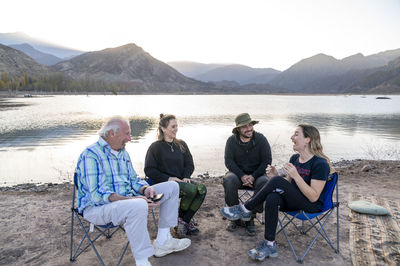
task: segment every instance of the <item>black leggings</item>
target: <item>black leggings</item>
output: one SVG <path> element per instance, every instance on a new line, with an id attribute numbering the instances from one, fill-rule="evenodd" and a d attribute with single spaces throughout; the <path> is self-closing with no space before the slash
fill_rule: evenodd
<path id="1" fill-rule="evenodd" d="M 260 191 L 259 191 L 243 205 L 249 210 L 253 210 L 256 206 L 265 201 L 265 229 L 264 236 L 267 241 L 274 241 L 277 227 L 279 210 L 288 211 L 303 210 L 307 212 L 319 212 L 321 209 L 321 204 L 317 202 L 311 203 L 302 193 L 298 188 L 282 177 L 277 176 L 270 179 L 270 181 L 263 186 Z"/>

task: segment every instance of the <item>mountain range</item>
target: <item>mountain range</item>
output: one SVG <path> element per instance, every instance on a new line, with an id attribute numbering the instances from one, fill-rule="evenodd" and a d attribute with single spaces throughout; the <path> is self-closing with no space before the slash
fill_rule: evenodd
<path id="1" fill-rule="evenodd" d="M 186 93 L 207 91 L 208 84 L 189 78 L 180 73 L 168 65 L 156 59 L 135 44 L 128 44 L 115 48 L 110 48 L 99 51 L 86 53 L 75 57 L 69 60 L 61 62 L 51 67 L 54 70 L 65 74 L 74 79 L 82 79 L 87 78 L 95 80 L 101 80 L 113 83 L 123 83 L 134 88 L 138 88 L 145 89 L 154 93 L 171 92 L 179 92 Z"/>
<path id="2" fill-rule="evenodd" d="M 40 52 L 42 51 L 37 50 L 30 45 L 26 43 L 22 43 L 24 44 L 19 44 L 9 45 L 9 47 L 11 47 L 24 53 L 39 63 L 48 66 L 53 65 L 61 61 L 62 61 L 62 59 L 51 54 Z"/>
<path id="3" fill-rule="evenodd" d="M 12 33 L 0 33 L 0 44 L 8 45 L 24 44 L 28 44 L 37 50 L 43 53 L 50 54 L 59 58 L 64 59 L 69 59 L 75 56 L 79 55 L 83 53 L 83 51 L 81 51 L 69 48 L 56 44 L 34 38 L 24 33 L 20 32 L 16 32 Z"/>
<path id="4" fill-rule="evenodd" d="M 25 42 L 0 47 L 0 72 L 6 72 L 11 75 L 19 75 L 23 73 L 38 75 L 60 73 L 74 80 L 79 80 L 83 79 L 122 84 L 128 92 L 155 93 L 380 93 L 400 93 L 399 75 L 400 69 L 400 49 L 387 51 L 372 55 L 366 56 L 359 53 L 339 60 L 331 56 L 322 53 L 299 61 L 283 72 L 270 68 L 252 68 L 247 66 L 235 64 L 204 64 L 193 62 L 170 62 L 166 64 L 156 59 L 135 44 L 128 44 L 119 47 L 84 53 L 76 50 L 70 50 L 39 41 L 33 41 L 30 36 L 19 34 L 0 34 L 0 43 L 5 39 L 9 42 L 20 40 Z M 73 58 L 58 57 L 53 53 L 42 51 L 38 49 L 37 43 L 52 48 L 48 50 L 60 49 L 75 54 Z"/>
<path id="5" fill-rule="evenodd" d="M 35 76 L 46 75 L 51 74 L 52 70 L 45 66 L 38 63 L 30 57 L 20 51 L 4 45 L 0 44 L 0 73 L 6 73 L 12 76 L 20 76 L 18 77 L 24 76 L 25 73 L 31 76 Z"/>

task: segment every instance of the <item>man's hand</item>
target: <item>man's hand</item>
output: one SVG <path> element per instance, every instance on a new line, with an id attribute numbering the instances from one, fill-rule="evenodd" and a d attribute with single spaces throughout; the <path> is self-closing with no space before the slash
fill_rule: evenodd
<path id="1" fill-rule="evenodd" d="M 148 199 L 150 199 L 150 200 L 154 198 L 156 195 L 157 194 L 155 190 L 150 186 L 151 187 L 147 187 L 144 192 L 144 196 Z"/>
<path id="2" fill-rule="evenodd" d="M 147 187 L 144 192 L 144 196 L 147 201 L 149 209 L 153 209 L 154 207 L 158 206 L 158 202 L 153 202 L 152 200 L 157 194 L 155 190 L 150 186 L 151 187 Z"/>
<path id="3" fill-rule="evenodd" d="M 191 180 L 188 178 L 183 178 L 182 181 L 186 183 L 191 183 Z"/>
<path id="4" fill-rule="evenodd" d="M 137 199 L 141 199 L 145 200 L 148 204 L 149 208 L 151 209 L 158 205 L 158 203 L 155 203 L 150 199 L 145 196 L 140 195 L 136 196 L 122 196 L 115 193 L 113 193 L 108 198 L 110 202 L 112 202 L 120 200 Z M 154 189 L 150 187 L 149 187 L 145 189 L 145 193 L 149 188 L 155 193 Z M 150 193 L 149 191 L 148 193 Z"/>
<path id="5" fill-rule="evenodd" d="M 242 183 L 243 183 L 242 185 L 244 186 L 253 187 L 253 185 L 255 178 L 251 175 L 243 175 L 241 178 Z"/>

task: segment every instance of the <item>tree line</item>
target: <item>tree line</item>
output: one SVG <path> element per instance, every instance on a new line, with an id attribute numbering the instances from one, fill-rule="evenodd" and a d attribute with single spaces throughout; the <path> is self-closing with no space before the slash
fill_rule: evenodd
<path id="1" fill-rule="evenodd" d="M 132 84 L 112 83 L 104 81 L 90 79 L 88 78 L 82 78 L 78 80 L 75 80 L 60 73 L 56 73 L 45 76 L 31 76 L 25 73 L 22 77 L 17 75 L 11 76 L 6 73 L 0 73 L 0 91 L 19 92 L 17 91 L 55 93 L 61 92 L 72 93 L 79 93 L 100 92 L 117 94 L 120 92 L 132 92 Z"/>

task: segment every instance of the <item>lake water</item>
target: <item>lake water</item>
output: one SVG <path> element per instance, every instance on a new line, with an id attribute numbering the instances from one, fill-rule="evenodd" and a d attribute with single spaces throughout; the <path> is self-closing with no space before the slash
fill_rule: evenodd
<path id="1" fill-rule="evenodd" d="M 131 156 L 134 167 L 139 174 L 143 175 L 144 158 L 148 147 L 156 138 L 156 125 L 160 113 L 172 113 L 178 117 L 179 128 L 178 137 L 186 141 L 193 155 L 196 167 L 195 175 L 206 172 L 215 175 L 222 175 L 226 170 L 223 159 L 225 141 L 231 134 L 235 115 L 242 112 L 247 112 L 256 120 L 261 121 L 254 128 L 266 136 L 273 150 L 273 164 L 279 165 L 286 161 L 293 152 L 290 137 L 298 123 L 309 123 L 315 125 L 320 131 L 325 152 L 334 162 L 343 159 L 400 159 L 400 96 L 390 96 L 391 100 L 377 100 L 375 96 L 316 96 L 232 95 L 157 95 L 99 96 L 65 96 L 0 99 L 0 186 L 29 182 L 59 182 L 70 181 L 79 155 L 84 148 L 98 139 L 97 132 L 104 120 L 113 115 L 122 115 L 131 121 L 133 138 L 132 142 L 127 144 L 127 149 Z"/>

